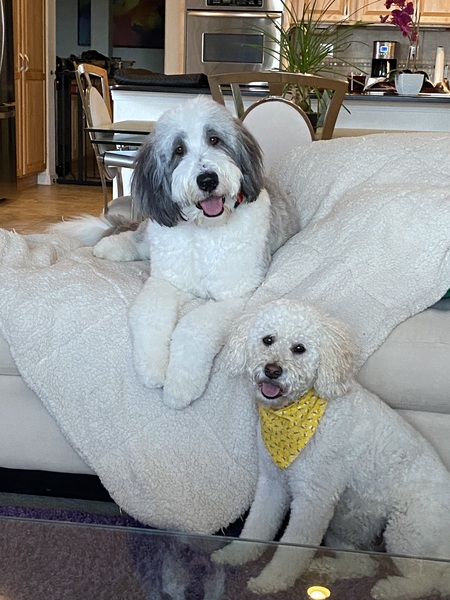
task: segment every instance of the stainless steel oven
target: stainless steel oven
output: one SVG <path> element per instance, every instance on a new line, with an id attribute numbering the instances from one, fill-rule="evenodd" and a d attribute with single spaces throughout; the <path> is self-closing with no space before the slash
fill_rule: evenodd
<path id="1" fill-rule="evenodd" d="M 281 28 L 283 16 L 283 8 L 281 0 L 187 0 L 186 5 L 185 68 L 185 73 L 204 73 L 208 74 L 236 71 L 254 71 L 278 69 L 280 62 L 278 57 L 263 51 L 263 47 L 276 49 L 276 45 L 270 36 L 279 37 L 275 21 Z M 270 35 L 265 35 L 266 30 Z"/>

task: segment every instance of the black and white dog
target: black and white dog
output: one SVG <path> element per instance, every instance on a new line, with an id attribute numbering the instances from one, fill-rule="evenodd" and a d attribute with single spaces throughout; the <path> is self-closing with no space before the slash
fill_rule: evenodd
<path id="1" fill-rule="evenodd" d="M 280 193 L 269 194 L 265 185 L 261 150 L 252 135 L 224 107 L 205 97 L 187 101 L 161 116 L 147 142 L 137 154 L 132 186 L 134 208 L 145 221 L 136 229 L 112 236 L 112 223 L 104 218 L 85 217 L 59 226 L 59 230 L 80 237 L 88 244 L 96 244 L 93 251 L 96 257 L 117 261 L 151 260 L 151 274 L 130 310 L 129 320 L 132 336 L 135 368 L 142 383 L 148 387 L 164 387 L 164 400 L 167 405 L 181 410 L 204 392 L 214 358 L 223 344 L 232 323 L 251 294 L 262 283 L 273 252 L 299 229 L 299 218 L 296 208 L 290 205 Z M 183 306 L 195 299 L 187 311 Z"/>

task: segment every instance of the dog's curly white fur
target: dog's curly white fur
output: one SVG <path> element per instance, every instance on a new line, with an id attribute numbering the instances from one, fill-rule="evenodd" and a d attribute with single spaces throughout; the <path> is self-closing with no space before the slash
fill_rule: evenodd
<path id="1" fill-rule="evenodd" d="M 255 498 L 240 537 L 262 541 L 273 539 L 290 507 L 290 519 L 281 541 L 312 546 L 325 545 L 343 549 L 377 551 L 384 548 L 389 554 L 450 559 L 450 475 L 430 444 L 393 410 L 374 395 L 355 382 L 352 376 L 352 352 L 348 334 L 343 324 L 308 306 L 286 299 L 265 305 L 236 327 L 230 339 L 227 354 L 230 367 L 247 373 L 253 379 L 256 402 L 265 407 L 280 408 L 290 404 L 312 388 L 328 403 L 314 435 L 291 465 L 284 469 L 277 468 L 258 435 L 259 473 Z M 372 590 L 372 596 L 377 599 L 414 598 L 433 589 L 444 592 L 450 590 L 450 575 L 446 566 L 436 564 L 432 580 L 417 572 L 417 562 L 398 560 L 397 566 L 403 575 L 379 581 Z M 273 592 L 290 587 L 308 566 L 313 551 L 293 552 L 291 547 L 281 546 L 259 576 L 249 581 L 249 587 L 258 592 Z M 215 553 L 212 560 L 237 564 L 258 558 L 265 545 L 234 542 Z"/>
<path id="2" fill-rule="evenodd" d="M 111 223 L 106 220 L 90 218 L 60 225 L 59 230 L 82 238 L 87 243 L 96 243 L 94 253 L 97 257 L 118 261 L 151 259 L 151 275 L 130 310 L 129 321 L 133 342 L 134 362 L 140 380 L 148 387 L 164 387 L 164 401 L 171 407 L 184 408 L 201 395 L 206 385 L 213 360 L 222 345 L 232 323 L 250 295 L 262 282 L 272 253 L 299 229 L 298 213 L 281 195 L 269 194 L 264 181 L 261 150 L 251 134 L 223 107 L 207 98 L 199 97 L 167 112 L 157 121 L 154 131 L 137 155 L 132 186 L 133 201 L 137 214 L 147 219 L 138 229 L 111 236 Z M 180 317 L 182 307 L 195 297 L 206 301 Z"/>

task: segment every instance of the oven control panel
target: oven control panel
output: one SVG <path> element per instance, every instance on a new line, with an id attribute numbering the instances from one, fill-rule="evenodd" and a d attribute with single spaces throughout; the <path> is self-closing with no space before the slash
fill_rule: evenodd
<path id="1" fill-rule="evenodd" d="M 283 0 L 186 0 L 186 10 L 215 11 L 220 10 L 234 12 L 283 12 Z"/>
<path id="2" fill-rule="evenodd" d="M 207 6 L 226 6 L 247 7 L 254 7 L 263 8 L 263 0 L 207 0 Z"/>

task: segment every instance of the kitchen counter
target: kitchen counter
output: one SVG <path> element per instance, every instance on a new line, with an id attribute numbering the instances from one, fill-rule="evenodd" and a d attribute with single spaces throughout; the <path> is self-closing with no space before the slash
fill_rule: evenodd
<path id="1" fill-rule="evenodd" d="M 415 97 L 403 97 L 392 95 L 347 94 L 345 98 L 344 105 L 339 114 L 336 126 L 336 130 L 375 131 L 450 131 L 450 94 L 421 94 Z M 111 93 L 114 104 L 115 120 L 127 120 L 132 113 L 135 120 L 155 120 L 166 110 L 180 103 L 188 97 L 203 94 L 209 94 L 209 89 L 205 87 L 184 87 L 125 85 L 111 85 Z M 244 92 L 243 96 L 245 108 L 253 103 L 257 97 L 263 97 L 265 92 L 255 89 Z M 234 105 L 230 94 L 226 99 L 226 106 L 234 113 Z"/>
<path id="2" fill-rule="evenodd" d="M 372 102 L 384 101 L 402 102 L 429 103 L 450 102 L 450 94 L 442 93 L 433 93 L 435 94 L 422 93 L 417 96 L 400 96 L 395 93 L 381 94 L 383 93 L 366 93 L 362 94 L 346 94 L 346 100 L 350 99 L 355 101 Z"/>
<path id="3" fill-rule="evenodd" d="M 385 94 L 376 92 L 371 93 L 357 94 L 346 94 L 346 99 L 351 99 L 357 101 L 379 101 L 379 99 L 406 102 L 424 102 L 429 103 L 450 102 L 450 94 L 442 93 L 424 93 L 417 96 L 400 96 L 390 93 Z M 115 84 L 110 86 L 111 91 L 147 92 L 156 93 L 205 94 L 209 94 L 209 88 L 205 87 L 171 86 L 139 85 L 133 85 Z M 246 89 L 246 95 L 251 96 L 263 96 L 267 93 L 255 88 Z"/>
<path id="4" fill-rule="evenodd" d="M 384 95 L 371 95 L 367 94 L 357 95 L 350 94 L 345 96 L 344 105 L 340 112 L 336 124 L 336 129 L 365 129 L 389 131 L 445 131 L 450 132 L 450 94 L 421 94 L 417 96 L 399 96 L 394 94 Z"/>
<path id="5" fill-rule="evenodd" d="M 111 94 L 118 91 L 133 92 L 167 93 L 184 94 L 210 94 L 208 87 L 171 86 L 149 85 L 135 85 L 115 84 L 110 86 Z"/>

